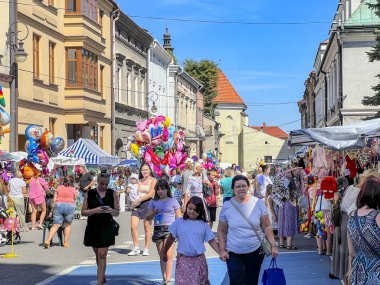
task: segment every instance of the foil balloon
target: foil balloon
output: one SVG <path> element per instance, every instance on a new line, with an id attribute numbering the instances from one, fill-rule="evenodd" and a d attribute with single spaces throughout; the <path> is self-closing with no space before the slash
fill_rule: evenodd
<path id="1" fill-rule="evenodd" d="M 147 131 L 143 131 L 142 134 L 143 141 L 148 144 L 152 143 L 151 142 L 151 134 L 150 132 L 146 130 Z"/>
<path id="2" fill-rule="evenodd" d="M 3 225 L 7 231 L 12 231 L 13 229 L 13 231 L 17 230 L 17 222 L 16 218 L 8 218 L 4 221 Z"/>
<path id="3" fill-rule="evenodd" d="M 57 137 L 55 138 L 54 138 L 51 144 L 50 148 L 54 153 L 58 153 L 62 151 L 64 149 L 65 143 L 64 139 L 61 137 Z"/>
<path id="4" fill-rule="evenodd" d="M 141 131 L 136 131 L 135 133 L 135 137 L 137 141 L 142 142 L 144 141 L 142 135 Z"/>
<path id="5" fill-rule="evenodd" d="M 167 128 L 171 125 L 171 121 L 169 117 L 166 117 L 165 122 L 164 121 L 163 126 Z"/>
<path id="6" fill-rule="evenodd" d="M 139 147 L 136 143 L 132 143 L 131 146 L 131 150 L 136 157 L 139 157 Z"/>
<path id="7" fill-rule="evenodd" d="M 37 155 L 28 155 L 27 157 L 28 161 L 35 163 L 39 163 L 40 161 Z"/>
<path id="8" fill-rule="evenodd" d="M 147 121 L 143 120 L 145 121 L 140 121 L 136 122 L 137 130 L 142 131 L 144 131 L 146 129 L 147 125 Z"/>
<path id="9" fill-rule="evenodd" d="M 42 135 L 40 141 L 41 145 L 44 149 L 48 149 L 51 145 L 54 138 L 53 133 L 49 131 L 45 131 Z"/>
<path id="10" fill-rule="evenodd" d="M 28 139 L 25 143 L 25 150 L 27 153 L 27 154 L 32 156 L 36 154 L 37 154 L 38 149 L 38 145 L 35 139 Z"/>
<path id="11" fill-rule="evenodd" d="M 25 135 L 27 139 L 33 139 L 37 141 L 40 140 L 41 137 L 43 133 L 42 128 L 38 126 L 34 125 L 30 125 L 26 128 L 25 133 Z"/>
<path id="12" fill-rule="evenodd" d="M 5 126 L 9 124 L 10 120 L 10 116 L 8 112 L 2 108 L 0 106 L 0 126 Z"/>
<path id="13" fill-rule="evenodd" d="M 49 158 L 47 154 L 44 150 L 40 149 L 39 149 L 37 153 L 37 158 L 38 156 L 39 162 L 40 164 L 45 167 L 49 162 Z"/>
<path id="14" fill-rule="evenodd" d="M 166 141 L 164 142 L 168 141 L 169 136 L 169 132 L 167 128 L 165 127 L 162 132 L 162 135 L 163 141 Z"/>
<path id="15" fill-rule="evenodd" d="M 164 150 L 162 146 L 156 146 L 154 149 L 155 154 L 160 158 L 163 158 L 164 156 Z"/>
<path id="16" fill-rule="evenodd" d="M 152 162 L 152 159 L 149 153 L 147 152 L 145 152 L 144 157 L 145 162 L 149 164 Z"/>

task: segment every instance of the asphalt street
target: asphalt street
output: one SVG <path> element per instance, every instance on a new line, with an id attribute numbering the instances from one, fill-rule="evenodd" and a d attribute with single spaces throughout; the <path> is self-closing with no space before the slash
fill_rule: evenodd
<path id="1" fill-rule="evenodd" d="M 23 285 L 36 284 L 42 285 L 49 284 L 95 284 L 96 276 L 95 256 L 91 248 L 83 247 L 83 238 L 86 220 L 74 220 L 72 234 L 69 248 L 59 247 L 57 237 L 52 241 L 57 244 L 49 249 L 44 249 L 41 245 L 43 240 L 42 235 L 42 230 L 33 231 L 22 233 L 22 242 L 14 247 L 15 252 L 18 256 L 11 259 L 0 258 L 0 285 L 17 284 Z M 123 212 L 117 219 L 121 227 L 120 234 L 117 238 L 115 246 L 111 248 L 109 252 L 107 272 L 107 284 L 129 284 L 133 285 L 142 284 L 160 284 L 161 276 L 158 263 L 159 259 L 153 242 L 150 249 L 151 255 L 145 257 L 141 255 L 133 257 L 126 256 L 133 246 L 130 233 L 130 212 Z M 316 255 L 315 246 L 315 240 L 299 236 L 295 239 L 295 243 L 298 247 L 298 251 L 290 251 L 282 250 L 278 259 L 278 266 L 284 269 L 288 284 L 329 285 L 340 284 L 340 282 L 328 279 L 330 261 L 329 257 Z M 210 276 L 211 284 L 228 284 L 225 264 L 221 262 L 211 248 L 207 246 L 207 253 Z M 144 246 L 142 222 L 140 228 L 140 249 Z M 0 254 L 9 253 L 11 250 L 10 246 L 0 247 Z M 270 259 L 266 258 L 261 270 L 268 268 Z M 214 231 L 216 231 L 216 225 L 214 225 Z"/>

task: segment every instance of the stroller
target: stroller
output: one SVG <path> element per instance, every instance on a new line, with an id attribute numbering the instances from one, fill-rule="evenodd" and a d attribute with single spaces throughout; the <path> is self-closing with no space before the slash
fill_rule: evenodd
<path id="1" fill-rule="evenodd" d="M 0 247 L 9 244 L 11 244 L 12 240 L 12 230 L 7 230 L 4 225 L 5 220 L 9 218 L 10 216 L 10 209 L 6 210 L 4 208 L 0 208 Z M 13 234 L 14 238 L 13 242 L 14 244 L 18 244 L 21 242 L 21 238 L 19 228 L 18 221 L 18 217 L 16 217 L 16 224 L 14 228 L 13 229 Z"/>
<path id="2" fill-rule="evenodd" d="M 50 192 L 46 195 L 45 199 L 46 203 L 46 214 L 44 222 L 43 231 L 42 242 L 42 246 L 46 239 L 46 235 L 50 230 L 53 224 L 53 210 L 54 210 L 53 206 L 54 190 L 50 188 Z M 59 241 L 59 245 L 63 247 L 63 229 L 64 228 L 60 227 L 57 232 L 57 234 Z"/>

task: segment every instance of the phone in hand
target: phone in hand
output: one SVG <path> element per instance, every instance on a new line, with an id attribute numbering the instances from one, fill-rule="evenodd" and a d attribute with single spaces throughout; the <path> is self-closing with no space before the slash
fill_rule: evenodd
<path id="1" fill-rule="evenodd" d="M 101 208 L 102 210 L 106 210 L 110 209 L 110 206 L 102 206 Z"/>

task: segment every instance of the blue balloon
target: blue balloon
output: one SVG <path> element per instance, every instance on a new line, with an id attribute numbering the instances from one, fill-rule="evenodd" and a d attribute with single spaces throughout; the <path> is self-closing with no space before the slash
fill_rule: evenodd
<path id="1" fill-rule="evenodd" d="M 43 131 L 41 127 L 34 125 L 30 125 L 26 128 L 25 133 L 25 135 L 27 139 L 31 139 L 38 140 L 40 139 L 43 133 Z"/>
<path id="2" fill-rule="evenodd" d="M 169 133 L 169 138 L 173 138 L 174 132 L 176 131 L 174 126 L 170 126 L 168 129 Z"/>
<path id="3" fill-rule="evenodd" d="M 150 127 L 151 136 L 152 140 L 155 136 L 155 131 L 153 127 L 151 129 Z"/>
<path id="4" fill-rule="evenodd" d="M 28 139 L 25 143 L 25 150 L 28 154 L 32 156 L 37 154 L 38 149 L 38 145 L 35 139 Z"/>
<path id="5" fill-rule="evenodd" d="M 64 148 L 65 144 L 64 139 L 61 137 L 57 137 L 55 138 L 54 138 L 50 147 L 52 151 L 52 152 L 57 153 L 61 152 Z"/>
<path id="6" fill-rule="evenodd" d="M 40 160 L 37 155 L 28 155 L 27 157 L 28 161 L 36 163 L 39 163 L 40 161 Z"/>
<path id="7" fill-rule="evenodd" d="M 161 135 L 162 133 L 162 128 L 163 127 L 159 126 L 157 128 L 157 135 Z"/>
<path id="8" fill-rule="evenodd" d="M 169 138 L 168 142 L 169 148 L 170 149 L 172 149 L 174 145 L 174 138 Z"/>

